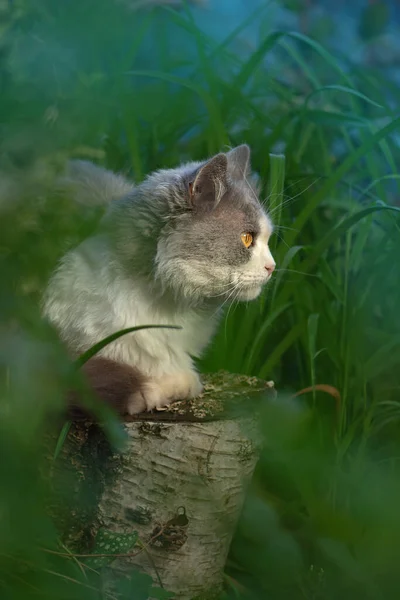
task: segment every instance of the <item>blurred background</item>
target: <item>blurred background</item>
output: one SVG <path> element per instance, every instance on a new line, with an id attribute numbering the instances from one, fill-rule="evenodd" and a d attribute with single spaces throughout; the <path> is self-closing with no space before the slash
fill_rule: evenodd
<path id="1" fill-rule="evenodd" d="M 400 586 L 400 443 L 400 197 L 399 193 L 400 3 L 395 0 L 281 0 L 199 0 L 194 2 L 130 0 L 0 0 L 0 598 L 104 598 L 95 581 L 88 584 L 79 565 L 39 550 L 57 546 L 57 523 L 47 515 L 52 493 L 38 475 L 44 468 L 42 441 L 49 429 L 48 414 L 60 412 L 64 392 L 75 376 L 63 348 L 40 316 L 40 299 L 46 280 L 61 255 L 91 232 L 100 218 L 96 210 L 79 206 L 54 193 L 54 180 L 69 157 L 81 157 L 126 173 L 139 182 L 151 170 L 205 157 L 245 141 L 252 147 L 252 164 L 263 185 L 262 199 L 277 225 L 271 246 L 278 265 L 273 281 L 258 302 L 229 307 L 216 339 L 199 366 L 204 373 L 224 369 L 274 380 L 279 393 L 278 402 L 267 410 L 262 424 L 266 443 L 227 562 L 225 597 L 335 599 L 398 598 Z M 138 585 L 128 598 L 148 598 Z"/>

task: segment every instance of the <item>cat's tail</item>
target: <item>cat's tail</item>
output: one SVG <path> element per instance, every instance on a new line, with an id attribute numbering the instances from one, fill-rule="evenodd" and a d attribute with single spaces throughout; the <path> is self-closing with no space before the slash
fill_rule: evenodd
<path id="1" fill-rule="evenodd" d="M 58 183 L 60 191 L 70 194 L 76 202 L 88 206 L 92 206 L 105 205 L 130 193 L 134 187 L 133 183 L 129 182 L 125 177 L 120 174 L 114 173 L 88 161 L 80 160 L 71 160 L 67 165 L 66 171 L 63 176 L 59 179 Z"/>
<path id="2" fill-rule="evenodd" d="M 121 416 L 140 413 L 146 411 L 146 403 L 141 393 L 146 386 L 147 379 L 136 368 L 99 356 L 95 356 L 85 363 L 81 369 L 86 386 L 86 392 L 91 392 L 95 399 L 109 407 Z M 77 420 L 95 417 L 94 413 L 83 401 L 82 395 L 83 389 L 79 390 L 70 390 L 67 396 L 67 415 L 70 420 Z"/>

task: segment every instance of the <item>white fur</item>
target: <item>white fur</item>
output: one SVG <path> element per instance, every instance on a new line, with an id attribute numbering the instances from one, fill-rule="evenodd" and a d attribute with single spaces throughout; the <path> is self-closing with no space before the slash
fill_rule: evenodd
<path id="1" fill-rule="evenodd" d="M 153 236 L 152 226 L 141 213 L 130 193 L 134 186 L 121 177 L 85 163 L 76 163 L 63 181 L 67 186 L 73 188 L 75 197 L 78 201 L 88 204 L 121 198 L 127 194 L 132 201 L 119 222 L 119 235 L 122 240 L 122 255 L 105 234 L 100 234 L 87 240 L 66 255 L 50 282 L 44 300 L 44 312 L 73 352 L 80 353 L 111 334 L 126 328 L 149 325 L 164 325 L 181 326 L 181 330 L 161 329 L 146 329 L 125 335 L 107 346 L 101 352 L 102 356 L 135 368 L 148 378 L 139 391 L 133 393 L 129 409 L 130 413 L 162 407 L 175 399 L 198 396 L 202 388 L 191 357 L 199 357 L 214 333 L 220 312 L 218 308 L 228 299 L 250 300 L 257 297 L 270 275 L 266 267 L 273 268 L 275 264 L 268 247 L 268 241 L 272 231 L 272 224 L 266 215 L 261 216 L 258 234 L 248 262 L 239 268 L 214 266 L 189 256 L 185 259 L 183 250 L 175 245 L 180 243 L 179 236 L 159 240 L 151 277 L 140 276 L 136 270 L 131 271 L 124 263 L 124 256 L 133 256 L 144 261 L 139 236 Z M 153 199 L 153 209 L 157 210 L 157 194 L 168 200 L 169 187 L 174 180 L 180 181 L 183 174 L 194 169 L 197 163 L 191 163 L 173 171 L 162 171 L 154 176 L 148 186 L 149 199 Z M 176 291 L 174 297 L 167 289 Z M 140 232 L 136 239 L 133 231 Z"/>
<path id="2" fill-rule="evenodd" d="M 106 240 L 99 237 L 89 239 L 78 248 L 66 255 L 60 268 L 51 281 L 45 300 L 45 313 L 50 320 L 62 333 L 67 342 L 83 351 L 114 332 L 130 327 L 146 325 L 168 325 L 181 326 L 182 330 L 146 329 L 123 336 L 103 349 L 100 355 L 136 368 L 152 380 L 142 391 L 147 408 L 161 407 L 174 399 L 197 396 L 202 388 L 191 357 L 198 357 L 211 339 L 217 323 L 215 311 L 206 313 L 202 310 L 176 305 L 171 301 L 161 300 L 153 294 L 148 282 L 136 279 L 132 281 L 123 275 L 108 249 Z M 137 397 L 133 396 L 131 412 L 135 412 Z M 74 331 L 77 337 L 70 339 Z"/>
<path id="3" fill-rule="evenodd" d="M 148 410 L 159 409 L 174 400 L 189 398 L 193 398 L 199 395 L 202 390 L 202 385 L 196 371 L 184 371 L 167 375 L 157 378 L 152 378 L 151 381 L 147 382 L 136 392 L 131 397 L 128 406 L 128 413 L 133 414 L 141 411 L 141 407 L 145 406 Z"/>
<path id="4" fill-rule="evenodd" d="M 255 244 L 252 250 L 250 261 L 240 269 L 236 270 L 233 279 L 237 285 L 244 288 L 239 295 L 238 298 L 242 300 L 254 300 L 261 292 L 262 288 L 267 281 L 271 278 L 271 274 L 276 264 L 268 246 L 269 239 L 272 233 L 273 228 L 270 219 L 264 214 L 259 223 L 260 232 L 256 239 Z"/>

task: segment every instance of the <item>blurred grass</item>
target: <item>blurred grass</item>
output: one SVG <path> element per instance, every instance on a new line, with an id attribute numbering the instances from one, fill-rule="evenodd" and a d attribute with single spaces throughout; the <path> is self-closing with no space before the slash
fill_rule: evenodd
<path id="1" fill-rule="evenodd" d="M 252 162 L 264 186 L 263 199 L 277 223 L 272 245 L 277 263 L 276 275 L 260 301 L 231 308 L 201 366 L 206 372 L 223 368 L 275 380 L 282 397 L 277 406 L 268 408 L 263 423 L 267 447 L 260 462 L 228 564 L 231 595 L 238 580 L 254 598 L 397 598 L 400 584 L 396 559 L 400 551 L 399 492 L 400 345 L 399 292 L 400 271 L 399 196 L 399 118 L 400 90 L 376 70 L 352 64 L 350 57 L 336 56 L 303 33 L 265 30 L 253 50 L 242 54 L 234 44 L 240 32 L 262 17 L 263 9 L 255 10 L 237 30 L 218 43 L 199 30 L 189 8 L 179 11 L 169 9 L 133 10 L 128 3 L 95 0 L 64 2 L 18 0 L 0 3 L 0 312 L 1 316 L 0 523 L 0 592 L 2 598 L 102 598 L 96 574 L 84 572 L 81 565 L 39 551 L 37 547 L 58 548 L 56 526 L 44 510 L 51 492 L 37 475 L 43 464 L 41 440 L 48 430 L 48 411 L 59 414 L 64 390 L 75 376 L 65 353 L 40 317 L 39 298 L 47 277 L 60 255 L 94 229 L 99 214 L 75 205 L 53 192 L 52 181 L 68 156 L 81 156 L 129 173 L 139 182 L 152 169 L 202 157 L 244 141 L 252 146 Z M 340 402 L 317 388 L 328 385 L 340 394 Z M 292 400 L 290 394 L 312 386 L 315 390 Z"/>

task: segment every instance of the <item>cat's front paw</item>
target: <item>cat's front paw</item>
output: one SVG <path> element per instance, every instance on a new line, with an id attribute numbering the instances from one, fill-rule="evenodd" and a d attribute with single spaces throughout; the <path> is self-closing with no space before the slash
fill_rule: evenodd
<path id="1" fill-rule="evenodd" d="M 203 386 L 198 374 L 194 371 L 185 371 L 174 375 L 168 376 L 163 383 L 165 389 L 169 389 L 172 397 L 177 400 L 194 398 L 200 395 L 203 389 Z"/>
<path id="2" fill-rule="evenodd" d="M 143 384 L 140 389 L 132 394 L 128 400 L 127 409 L 128 414 L 132 415 L 147 411 L 150 411 L 156 408 L 168 405 L 172 401 L 166 397 L 158 383 L 151 381 Z"/>
<path id="3" fill-rule="evenodd" d="M 176 400 L 189 399 L 197 397 L 202 391 L 203 387 L 198 374 L 194 371 L 185 371 L 166 375 L 143 384 L 141 388 L 130 397 L 127 408 L 128 414 L 133 415 L 145 411 L 150 411 L 154 409 L 161 409 L 167 406 L 172 402 Z"/>

